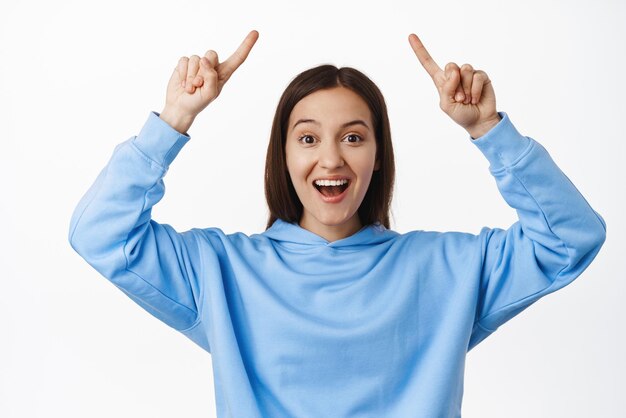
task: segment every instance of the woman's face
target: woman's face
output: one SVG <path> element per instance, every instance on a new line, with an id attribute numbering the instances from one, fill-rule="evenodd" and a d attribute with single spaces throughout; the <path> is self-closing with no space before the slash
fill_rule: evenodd
<path id="1" fill-rule="evenodd" d="M 331 242 L 350 236 L 362 227 L 357 211 L 367 191 L 373 172 L 380 167 L 376 159 L 376 142 L 371 119 L 371 113 L 366 103 L 359 95 L 344 87 L 319 90 L 305 97 L 297 103 L 290 114 L 285 148 L 287 168 L 296 192 L 303 206 L 303 214 L 299 225 Z"/>

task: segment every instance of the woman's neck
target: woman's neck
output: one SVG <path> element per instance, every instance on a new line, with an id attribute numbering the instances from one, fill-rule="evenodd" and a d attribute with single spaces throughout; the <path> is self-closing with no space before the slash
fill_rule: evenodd
<path id="1" fill-rule="evenodd" d="M 354 215 L 354 216 L 344 223 L 339 225 L 329 225 L 322 223 L 317 220 L 312 220 L 305 216 L 302 217 L 299 223 L 301 227 L 325 239 L 330 242 L 332 242 L 349 237 L 359 231 L 363 227 L 357 214 Z"/>

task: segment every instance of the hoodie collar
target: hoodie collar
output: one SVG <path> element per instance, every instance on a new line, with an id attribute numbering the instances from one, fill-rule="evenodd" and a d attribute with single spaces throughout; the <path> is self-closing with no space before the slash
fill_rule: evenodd
<path id="1" fill-rule="evenodd" d="M 352 235 L 336 241 L 330 242 L 324 238 L 314 233 L 303 228 L 296 223 L 290 223 L 278 218 L 270 228 L 261 234 L 271 239 L 281 242 L 318 246 L 325 246 L 338 248 L 354 246 L 378 244 L 389 240 L 399 235 L 397 232 L 389 230 L 379 223 L 372 224 L 364 226 L 358 231 Z"/>

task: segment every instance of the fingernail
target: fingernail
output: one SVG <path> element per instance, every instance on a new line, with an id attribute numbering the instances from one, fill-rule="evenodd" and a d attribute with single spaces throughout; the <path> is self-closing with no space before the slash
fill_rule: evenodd
<path id="1" fill-rule="evenodd" d="M 458 102 L 460 102 L 464 100 L 464 96 L 463 93 L 459 92 L 458 92 L 455 97 L 455 100 Z"/>

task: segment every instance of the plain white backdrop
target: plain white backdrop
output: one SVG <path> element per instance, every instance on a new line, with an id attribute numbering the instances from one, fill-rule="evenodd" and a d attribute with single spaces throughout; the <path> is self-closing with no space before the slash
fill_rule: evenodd
<path id="1" fill-rule="evenodd" d="M 410 48 L 408 34 L 417 33 L 441 67 L 450 61 L 485 70 L 493 81 L 500 111 L 506 111 L 520 132 L 539 141 L 607 223 L 608 239 L 593 264 L 571 285 L 543 299 L 506 324 L 468 354 L 463 412 L 466 418 L 514 417 L 623 417 L 625 361 L 626 278 L 624 272 L 626 148 L 624 135 L 626 46 L 626 4 L 618 0 L 500 2 L 495 0 L 394 3 L 320 0 L 312 2 L 114 1 L 103 2 L 3 0 L 0 7 L 0 228 L 0 417 L 215 417 L 211 356 L 142 310 L 72 251 L 67 239 L 71 213 L 119 143 L 138 133 L 151 110 L 162 111 L 167 82 L 179 58 L 216 49 L 221 60 L 229 56 L 252 28 L 261 34 L 247 60 L 190 129 L 191 138 L 165 176 L 166 195 L 153 211 L 153 219 L 183 229 L 216 226 L 227 232 L 261 232 L 267 215 L 263 192 L 263 166 L 272 118 L 280 95 L 295 74 L 322 63 L 356 67 L 378 84 L 387 100 L 396 155 L 397 172 L 392 227 L 402 233 L 415 229 L 479 232 L 481 226 L 508 227 L 517 217 L 500 196 L 485 159 L 466 134 L 439 109 L 437 91 Z"/>

